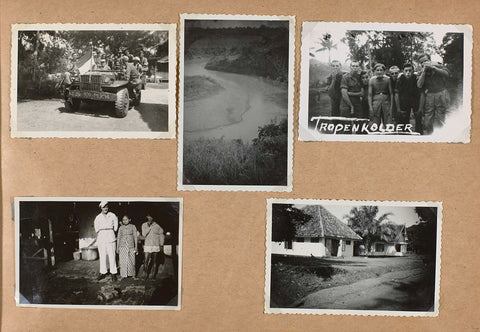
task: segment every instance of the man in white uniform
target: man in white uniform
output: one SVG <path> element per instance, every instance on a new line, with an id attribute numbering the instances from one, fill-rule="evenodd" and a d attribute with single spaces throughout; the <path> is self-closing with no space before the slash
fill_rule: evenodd
<path id="1" fill-rule="evenodd" d="M 112 274 L 112 281 L 116 281 L 117 268 L 115 252 L 116 248 L 116 238 L 115 233 L 118 228 L 118 217 L 113 213 L 108 211 L 108 201 L 102 201 L 99 205 L 101 213 L 96 216 L 94 223 L 94 227 L 97 234 L 97 241 L 100 264 L 100 274 L 97 279 L 100 280 L 106 277 L 107 271 L 107 257 L 108 257 L 110 273 Z"/>

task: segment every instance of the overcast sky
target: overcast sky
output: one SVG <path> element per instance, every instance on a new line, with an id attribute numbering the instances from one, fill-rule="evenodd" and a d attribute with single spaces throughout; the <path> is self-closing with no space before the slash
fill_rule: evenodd
<path id="1" fill-rule="evenodd" d="M 404 223 L 408 227 L 415 224 L 419 221 L 418 215 L 414 212 L 414 207 L 392 206 L 379 206 L 379 210 L 378 217 L 385 213 L 393 213 L 389 218 L 389 220 L 396 224 L 403 225 Z M 343 222 L 347 224 L 347 220 L 343 217 L 350 212 L 353 207 L 360 207 L 360 205 L 357 206 L 353 205 L 330 205 L 320 204 L 325 208 Z M 298 207 L 304 206 L 306 205 L 295 205 Z"/>

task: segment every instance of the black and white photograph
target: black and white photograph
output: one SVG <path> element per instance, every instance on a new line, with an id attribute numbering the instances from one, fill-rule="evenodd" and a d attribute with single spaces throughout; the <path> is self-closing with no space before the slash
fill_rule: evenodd
<path id="1" fill-rule="evenodd" d="M 180 59 L 178 190 L 275 191 L 292 191 L 293 110 L 294 17 L 287 16 L 206 15 L 185 14 L 181 16 Z"/>
<path id="2" fill-rule="evenodd" d="M 438 202 L 402 202 L 268 199 L 267 210 L 265 313 L 344 314 L 398 316 L 438 316 L 439 296 L 442 204 Z"/>
<path id="3" fill-rule="evenodd" d="M 175 95 L 176 77 L 176 24 L 17 24 L 12 26 L 12 51 L 11 132 L 12 137 L 28 138 L 33 137 L 141 138 L 166 139 L 175 137 L 176 125 Z"/>
<path id="4" fill-rule="evenodd" d="M 18 306 L 35 307 L 78 308 L 180 310 L 181 304 L 182 236 L 183 200 L 179 198 L 106 198 L 16 197 L 15 203 L 16 249 L 16 302 Z"/>
<path id="5" fill-rule="evenodd" d="M 447 142 L 468 143 L 470 139 L 471 124 L 472 36 L 472 27 L 467 25 L 399 24 L 377 23 L 342 23 L 304 22 L 302 33 L 302 49 L 299 130 L 299 139 L 305 141 L 373 141 L 406 142 Z"/>

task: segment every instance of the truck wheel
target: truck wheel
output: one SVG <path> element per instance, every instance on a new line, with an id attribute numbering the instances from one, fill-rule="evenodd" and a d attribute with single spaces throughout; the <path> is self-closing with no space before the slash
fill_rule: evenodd
<path id="1" fill-rule="evenodd" d="M 133 103 L 132 101 L 133 106 L 139 106 L 141 101 L 141 91 L 138 91 L 138 93 L 137 98 L 133 99 Z"/>
<path id="2" fill-rule="evenodd" d="M 127 88 L 126 88 L 119 90 L 117 93 L 117 97 L 115 103 L 115 112 L 116 116 L 121 118 L 126 117 L 127 114 L 129 109 L 129 94 Z"/>
<path id="3" fill-rule="evenodd" d="M 73 99 L 65 101 L 65 109 L 67 112 L 71 112 L 76 111 L 80 108 L 81 100 L 79 99 Z"/>

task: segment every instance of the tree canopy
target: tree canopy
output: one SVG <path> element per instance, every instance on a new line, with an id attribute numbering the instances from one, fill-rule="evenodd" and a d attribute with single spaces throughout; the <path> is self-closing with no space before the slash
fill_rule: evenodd
<path id="1" fill-rule="evenodd" d="M 18 89 L 20 93 L 33 89 L 38 89 L 43 81 L 48 79 L 49 75 L 66 72 L 68 62 L 73 62 L 90 49 L 93 49 L 95 56 L 115 54 L 127 49 L 133 54 L 138 55 L 141 50 L 148 56 L 164 56 L 168 54 L 168 31 L 128 30 L 58 30 L 26 31 L 18 31 Z"/>
<path id="2" fill-rule="evenodd" d="M 389 240 L 396 232 L 396 227 L 388 218 L 393 213 L 385 213 L 381 215 L 378 215 L 379 211 L 379 206 L 362 206 L 358 207 L 353 207 L 348 215 L 344 216 L 348 221 L 348 225 L 359 235 L 363 238 L 363 242 L 368 251 L 371 245 L 374 240 Z"/>
<path id="3" fill-rule="evenodd" d="M 297 208 L 292 204 L 272 204 L 272 240 L 277 242 L 281 241 L 285 241 L 292 240 L 295 236 L 295 225 L 298 223 L 304 223 L 308 221 L 313 217 L 303 212 L 301 209 Z"/>
<path id="4" fill-rule="evenodd" d="M 345 37 L 341 40 L 348 45 L 350 50 L 349 59 L 359 61 L 362 65 L 371 69 L 375 63 L 382 63 L 389 67 L 393 65 L 401 66 L 406 62 L 413 62 L 418 54 L 428 52 L 428 53 L 437 52 L 438 49 L 432 36 L 433 34 L 429 32 L 412 32 L 404 31 L 400 32 L 392 31 L 377 31 L 355 30 L 346 31 Z"/>
<path id="5" fill-rule="evenodd" d="M 407 229 L 408 243 L 410 250 L 420 254 L 424 254 L 432 256 L 436 255 L 436 243 L 437 221 L 437 214 L 438 212 L 436 207 L 416 207 L 415 211 L 419 217 L 419 222 L 415 225 L 412 226 Z"/>

